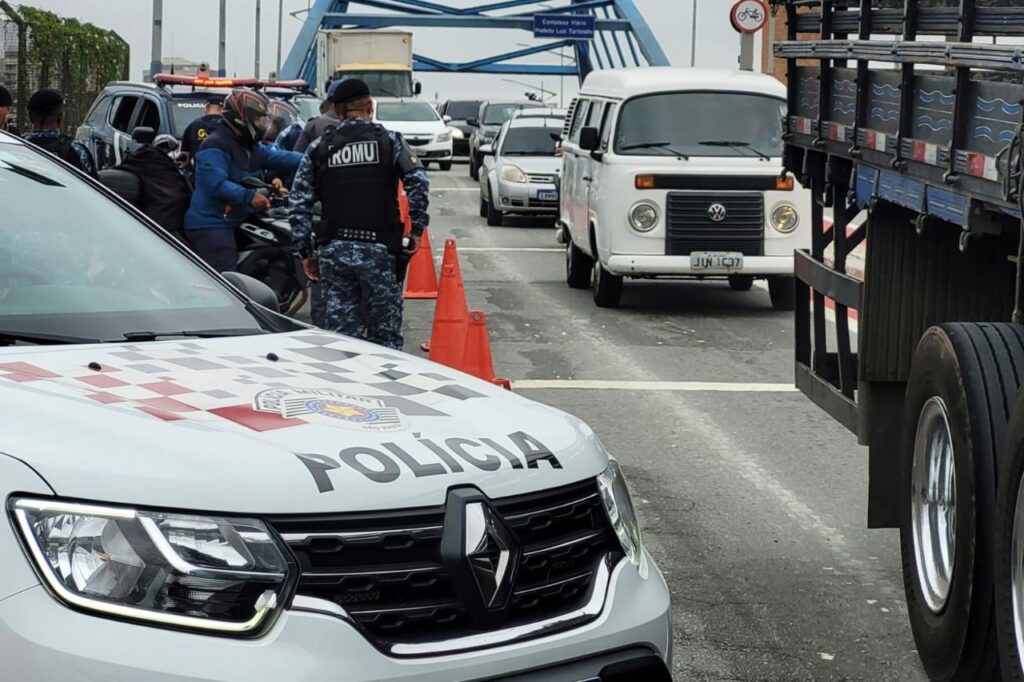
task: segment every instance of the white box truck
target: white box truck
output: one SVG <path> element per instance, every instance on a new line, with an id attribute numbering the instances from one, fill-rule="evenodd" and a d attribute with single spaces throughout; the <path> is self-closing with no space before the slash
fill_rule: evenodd
<path id="1" fill-rule="evenodd" d="M 367 82 L 373 95 L 377 97 L 409 97 L 420 93 L 420 83 L 413 83 L 412 72 L 413 61 L 412 34 L 408 31 L 340 29 L 320 31 L 318 35 L 317 58 L 317 84 L 321 94 L 325 94 L 329 83 L 340 78 L 359 78 Z"/>

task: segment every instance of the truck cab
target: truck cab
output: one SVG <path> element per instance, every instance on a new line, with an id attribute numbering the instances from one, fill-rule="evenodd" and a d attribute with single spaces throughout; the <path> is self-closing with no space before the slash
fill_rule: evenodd
<path id="1" fill-rule="evenodd" d="M 317 55 L 318 81 L 325 94 L 330 82 L 341 79 L 357 78 L 367 83 L 373 97 L 412 97 L 421 93 L 421 84 L 413 80 L 412 34 L 404 31 L 343 29 L 321 31 L 318 35 Z"/>

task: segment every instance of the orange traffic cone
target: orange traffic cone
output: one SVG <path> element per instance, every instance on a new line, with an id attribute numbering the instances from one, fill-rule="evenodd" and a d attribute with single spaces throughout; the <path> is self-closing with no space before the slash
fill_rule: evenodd
<path id="1" fill-rule="evenodd" d="M 468 322 L 468 310 L 463 283 L 456 264 L 443 265 L 429 348 L 429 360 L 455 368 L 462 362 L 464 351 Z"/>
<path id="2" fill-rule="evenodd" d="M 424 230 L 419 251 L 412 257 L 409 267 L 404 297 L 406 299 L 436 299 L 438 295 L 438 281 L 435 269 L 434 258 L 428 230 Z"/>
<path id="3" fill-rule="evenodd" d="M 490 345 L 485 313 L 481 311 L 470 311 L 465 346 L 461 365 L 458 369 L 483 380 L 511 389 L 509 379 L 495 378 L 495 373 Z"/>
<path id="4" fill-rule="evenodd" d="M 463 320 L 468 320 L 468 306 L 466 301 L 455 239 L 446 239 L 441 268 L 442 275 L 438 288 L 438 302 L 435 311 L 435 321 L 440 310 L 454 310 L 453 306 L 458 306 Z M 436 326 L 432 333 L 432 338 L 421 344 L 421 349 L 425 352 L 431 352 L 432 341 L 436 331 Z M 453 273 L 448 281 L 446 294 L 445 268 L 451 266 Z M 456 296 L 457 300 L 453 301 L 446 300 L 451 296 Z M 456 362 L 461 359 L 461 355 L 455 357 Z M 456 294 L 455 282 L 458 286 Z"/>

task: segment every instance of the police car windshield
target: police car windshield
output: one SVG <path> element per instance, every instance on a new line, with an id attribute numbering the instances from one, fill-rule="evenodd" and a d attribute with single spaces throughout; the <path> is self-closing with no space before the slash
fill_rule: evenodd
<path id="1" fill-rule="evenodd" d="M 553 134 L 557 136 L 559 129 L 544 127 L 518 127 L 509 129 L 505 135 L 501 150 L 501 154 L 505 156 L 554 156 L 556 144 Z"/>
<path id="2" fill-rule="evenodd" d="M 424 102 L 378 102 L 376 112 L 377 119 L 384 122 L 393 121 L 403 121 L 422 122 L 437 121 L 441 119 L 432 105 Z"/>
<path id="3" fill-rule="evenodd" d="M 178 138 L 182 137 L 186 128 L 195 120 L 204 115 L 206 105 L 204 100 L 172 100 L 169 107 L 173 133 Z"/>
<path id="4" fill-rule="evenodd" d="M 114 202 L 106 198 L 83 179 L 38 152 L 24 146 L 0 143 L 0 196 L 6 197 L 0 228 L 0 335 L 5 331 L 122 341 L 126 332 L 143 329 L 249 329 L 262 326 L 239 299 L 228 292 L 221 283 Z"/>
<path id="5" fill-rule="evenodd" d="M 687 92 L 649 95 L 629 100 L 623 105 L 615 136 L 616 154 L 712 157 L 745 157 L 758 158 L 762 154 L 773 157 L 781 157 L 783 148 L 783 116 L 786 103 L 779 98 L 749 93 L 711 92 Z M 729 144 L 708 144 L 722 141 Z"/>

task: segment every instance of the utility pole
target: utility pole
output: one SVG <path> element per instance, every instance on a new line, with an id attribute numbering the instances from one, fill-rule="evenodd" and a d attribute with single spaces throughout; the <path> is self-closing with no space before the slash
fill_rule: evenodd
<path id="1" fill-rule="evenodd" d="M 255 29 L 255 53 L 254 76 L 256 79 L 260 78 L 261 23 L 261 0 L 256 0 Z"/>
<path id="2" fill-rule="evenodd" d="M 150 75 L 151 79 L 157 74 L 162 71 L 162 34 L 163 0 L 153 0 L 153 15 L 152 38 L 151 54 Z"/>
<path id="3" fill-rule="evenodd" d="M 690 66 L 695 68 L 696 56 L 697 24 L 697 0 L 692 0 L 693 4 L 692 25 L 691 52 L 691 61 Z"/>
<path id="4" fill-rule="evenodd" d="M 276 73 L 278 78 L 281 78 L 282 56 L 283 19 L 283 8 L 284 0 L 279 0 L 278 27 L 277 45 L 276 66 Z"/>
<path id="5" fill-rule="evenodd" d="M 220 0 L 219 17 L 219 57 L 218 76 L 222 77 L 226 77 L 226 0 Z"/>

